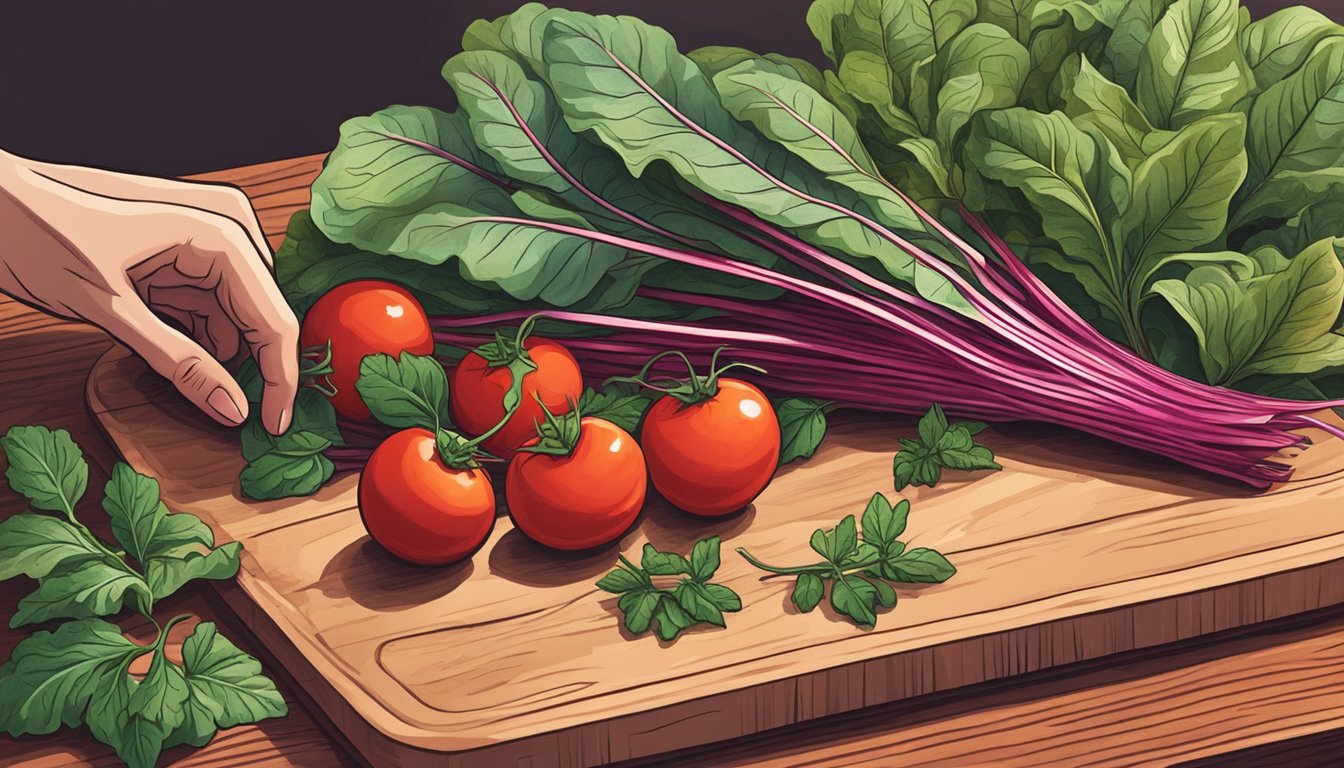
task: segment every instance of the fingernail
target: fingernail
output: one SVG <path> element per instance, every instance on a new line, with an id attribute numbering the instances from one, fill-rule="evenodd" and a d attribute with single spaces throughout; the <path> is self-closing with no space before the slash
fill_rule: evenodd
<path id="1" fill-rule="evenodd" d="M 241 424 L 245 418 L 240 408 L 227 391 L 222 387 L 216 387 L 207 399 L 207 403 L 220 417 L 234 424 Z"/>
<path id="2" fill-rule="evenodd" d="M 291 410 L 287 408 L 281 411 L 277 421 L 277 433 L 282 434 L 286 432 L 290 426 L 291 422 Z"/>

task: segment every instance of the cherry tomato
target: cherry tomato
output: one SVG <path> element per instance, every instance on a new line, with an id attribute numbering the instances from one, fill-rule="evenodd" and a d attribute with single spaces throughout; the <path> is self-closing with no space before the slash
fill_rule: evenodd
<path id="1" fill-rule="evenodd" d="M 544 413 L 536 398 L 554 415 L 570 412 L 569 400 L 578 401 L 583 391 L 582 377 L 577 362 L 571 353 L 559 343 L 535 337 L 524 339 L 523 347 L 536 367 L 524 374 L 518 407 L 505 425 L 481 444 L 485 450 L 504 459 L 510 459 L 519 448 L 536 436 L 536 424 L 543 420 Z M 469 435 L 483 434 L 505 417 L 503 399 L 514 378 L 507 364 L 492 365 L 477 350 L 466 355 L 453 370 L 450 391 L 451 412 L 456 425 Z"/>
<path id="2" fill-rule="evenodd" d="M 425 310 L 405 288 L 390 282 L 371 280 L 358 280 L 336 286 L 321 297 L 308 311 L 301 326 L 300 343 L 303 348 L 323 346 L 330 340 L 332 373 L 327 376 L 336 393 L 331 399 L 337 414 L 356 421 L 368 421 L 373 417 L 355 387 L 364 356 L 381 353 L 399 356 L 403 351 L 426 356 L 434 351 L 433 336 Z"/>
<path id="3" fill-rule="evenodd" d="M 410 428 L 395 433 L 382 442 L 371 455 L 361 476 L 358 493 L 361 518 L 370 536 L 393 555 L 413 563 L 428 565 L 450 564 L 470 557 L 485 542 L 494 526 L 496 509 L 494 492 L 489 476 L 480 468 L 453 469 L 445 465 L 437 450 L 433 433 L 423 428 Z"/>
<path id="4" fill-rule="evenodd" d="M 609 421 L 585 416 L 581 421 L 577 440 L 569 455 L 552 455 L 528 452 L 518 452 L 509 465 L 506 481 L 506 498 L 510 515 L 516 527 L 530 538 L 547 547 L 572 551 L 593 548 L 616 540 L 634 524 L 645 499 L 647 484 L 644 457 L 631 435 Z"/>
<path id="5" fill-rule="evenodd" d="M 654 486 L 672 505 L 701 516 L 722 516 L 746 507 L 768 484 L 777 467 L 780 449 L 780 428 L 772 404 L 758 388 L 737 379 L 717 379 L 717 392 L 704 401 L 689 404 L 667 395 L 650 406 L 641 428 L 641 442 Z"/>

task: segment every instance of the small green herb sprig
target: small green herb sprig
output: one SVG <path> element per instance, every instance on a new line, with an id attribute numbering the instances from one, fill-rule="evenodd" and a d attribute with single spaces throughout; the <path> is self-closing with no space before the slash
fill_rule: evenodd
<path id="1" fill-rule="evenodd" d="M 973 437 L 987 427 L 983 422 L 960 422 L 950 425 L 940 405 L 934 403 L 918 423 L 919 439 L 901 438 L 902 447 L 893 458 L 893 472 L 896 490 L 900 491 L 909 486 L 934 486 L 941 478 L 943 468 L 961 470 L 1002 469 L 989 448 L 976 442 Z"/>
<path id="2" fill-rule="evenodd" d="M 623 613 L 625 627 L 636 636 L 653 627 L 658 639 L 670 642 L 686 629 L 697 624 L 725 627 L 724 613 L 737 612 L 742 606 L 740 598 L 733 590 L 710 581 L 720 564 L 720 538 L 715 536 L 695 543 L 688 558 L 679 554 L 660 551 L 650 544 L 645 544 L 639 567 L 620 555 L 618 567 L 595 583 L 600 589 L 619 596 L 618 607 Z M 679 577 L 674 582 L 669 579 L 655 580 L 655 577 Z"/>
<path id="3" fill-rule="evenodd" d="M 780 567 L 764 564 L 741 547 L 736 551 L 754 566 L 772 574 L 797 576 L 791 599 L 800 612 L 810 612 L 821 602 L 829 582 L 831 604 L 835 611 L 862 626 L 875 626 L 878 608 L 893 608 L 898 596 L 890 583 L 941 583 L 952 577 L 957 571 L 941 553 L 929 548 L 908 548 L 897 538 L 905 531 L 910 505 L 902 499 L 893 507 L 882 494 L 873 494 L 862 517 L 861 537 L 853 515 L 846 516 L 833 530 L 817 529 L 810 538 L 811 548 L 824 558 L 823 562 L 804 566 Z"/>
<path id="4" fill-rule="evenodd" d="M 77 518 L 75 509 L 88 487 L 88 465 L 67 431 L 38 426 L 16 426 L 0 438 L 8 464 L 5 475 L 12 490 L 29 500 L 32 509 L 0 521 L 0 580 L 25 575 L 38 583 L 35 591 L 21 599 L 9 625 L 16 627 L 64 619 L 53 631 L 39 631 L 19 642 L 0 671 L 0 728 L 13 736 L 51 733 L 63 726 L 84 725 L 132 768 L 152 768 L 163 749 L 182 744 L 203 746 L 218 730 L 287 714 L 286 704 L 257 661 L 221 636 L 212 622 L 200 622 L 183 644 L 181 664 L 170 659 L 164 649 L 172 627 L 191 616 L 179 615 L 162 624 L 153 616 L 154 605 L 194 579 L 231 579 L 238 570 L 241 545 L 233 541 L 217 547 L 210 527 L 191 514 L 172 513 L 161 503 L 158 482 L 119 462 L 105 487 L 102 507 L 109 516 L 116 546 L 101 539 Z M 146 646 L 125 637 L 118 626 L 102 619 L 130 609 L 142 615 L 158 629 L 156 640 Z M 138 680 L 129 671 L 132 661 L 150 655 L 148 671 Z"/>

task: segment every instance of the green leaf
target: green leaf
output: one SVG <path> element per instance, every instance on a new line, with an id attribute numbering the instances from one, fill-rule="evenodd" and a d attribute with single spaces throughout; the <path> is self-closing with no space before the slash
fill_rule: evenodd
<path id="1" fill-rule="evenodd" d="M 1289 261 L 1270 246 L 1250 254 L 1257 264 L 1253 275 L 1239 275 L 1224 267 L 1202 266 L 1195 269 L 1183 280 L 1174 279 L 1159 281 L 1153 290 L 1166 298 L 1199 338 L 1201 360 L 1210 383 L 1229 384 L 1254 374 L 1287 374 L 1310 373 L 1344 363 L 1344 336 L 1333 331 L 1344 297 L 1344 268 L 1339 261 L 1344 242 L 1326 237 Z"/>
<path id="2" fill-rule="evenodd" d="M 818 604 L 824 595 L 824 582 L 818 575 L 810 573 L 799 574 L 792 593 L 792 601 L 799 611 L 805 613 L 812 611 Z"/>
<path id="3" fill-rule="evenodd" d="M 935 452 L 920 442 L 902 439 L 903 448 L 896 453 L 893 459 L 893 471 L 895 490 L 900 491 L 911 485 L 917 486 L 921 485 L 934 486 L 940 478 L 942 465 Z"/>
<path id="4" fill-rule="evenodd" d="M 681 554 L 659 551 L 651 544 L 646 543 L 643 547 L 641 565 L 644 570 L 653 575 L 692 575 L 691 564 Z"/>
<path id="5" fill-rule="evenodd" d="M 621 157 L 629 173 L 642 177 L 650 167 L 665 164 L 688 184 L 725 203 L 740 206 L 818 246 L 835 248 L 853 260 L 875 260 L 892 276 L 911 285 L 924 296 L 965 312 L 966 304 L 941 276 L 917 262 L 889 238 L 879 236 L 854 214 L 871 208 L 850 189 L 831 186 L 819 173 L 777 143 L 767 141 L 724 108 L 712 83 L 696 64 L 678 53 L 674 42 L 666 32 L 628 17 L 595 17 L 559 10 L 543 11 L 530 25 L 542 41 L 540 57 L 531 52 L 528 63 L 551 87 L 571 129 L 587 132 Z M 911 219 L 912 232 L 923 232 L 919 222 Z"/>
<path id="6" fill-rule="evenodd" d="M 312 219 L 327 237 L 337 242 L 347 242 L 364 249 L 438 266 L 456 257 L 466 277 L 475 282 L 496 285 L 516 300 L 540 299 L 564 307 L 589 296 L 627 255 L 626 249 L 569 234 L 544 222 L 530 223 L 511 195 L 513 186 L 503 179 L 494 160 L 476 146 L 465 111 L 450 114 L 419 107 L 390 107 L 371 116 L 352 119 L 341 127 L 341 140 L 312 189 Z"/>
<path id="7" fill-rule="evenodd" d="M 216 580 L 226 580 L 236 575 L 239 568 L 241 546 L 240 542 L 230 542 L 206 553 L 191 552 L 183 556 L 151 559 L 146 567 L 146 578 L 156 600 L 174 593 L 187 582 L 199 579 Z"/>
<path id="8" fill-rule="evenodd" d="M 913 548 L 891 561 L 890 564 L 895 580 L 907 583 L 942 583 L 955 575 L 956 570 L 948 560 L 939 552 L 926 548 Z"/>
<path id="9" fill-rule="evenodd" d="M 945 151 L 944 162 L 950 165 L 965 130 L 969 127 L 972 117 L 980 112 L 1015 106 L 1030 66 L 1030 54 L 1004 29 L 984 24 L 973 24 L 956 36 L 933 60 L 928 86 L 929 106 L 921 110 L 918 100 L 911 105 L 916 117 L 933 112 L 924 122 L 932 127 L 931 135 Z"/>
<path id="10" fill-rule="evenodd" d="M 146 612 L 152 602 L 151 591 L 143 577 L 120 560 L 100 552 L 89 556 L 66 558 L 41 579 L 37 589 L 20 600 L 9 624 L 12 628 L 59 618 L 82 619 L 119 613 L 130 604 Z"/>
<path id="11" fill-rule="evenodd" d="M 16 426 L 9 429 L 0 440 L 8 465 L 5 475 L 12 490 L 28 499 L 34 508 L 51 511 L 59 511 L 72 516 L 74 507 L 87 487 L 88 467 L 79 448 L 73 441 L 67 431 L 62 429 L 53 431 L 44 426 Z"/>
<path id="12" fill-rule="evenodd" d="M 872 583 L 860 576 L 849 574 L 834 579 L 831 590 L 831 604 L 837 613 L 849 617 L 856 623 L 862 626 L 873 626 L 876 620 L 875 607 L 877 600 L 877 589 Z"/>
<path id="13" fill-rule="evenodd" d="M 1094 131 L 1106 137 L 1128 167 L 1132 168 L 1154 149 L 1164 144 L 1174 136 L 1174 132 L 1155 130 L 1129 94 L 1123 87 L 1109 80 L 1093 66 L 1086 56 L 1082 56 L 1061 70 L 1063 110 L 1078 129 L 1090 133 Z"/>
<path id="14" fill-rule="evenodd" d="M 11 736 L 52 733 L 63 725 L 74 726 L 82 722 L 91 700 L 109 690 L 132 659 L 151 650 L 125 639 L 116 626 L 96 618 L 64 623 L 53 632 L 40 631 L 20 641 L 13 650 L 9 660 L 0 670 L 0 724 Z"/>
<path id="15" fill-rule="evenodd" d="M 788 398 L 775 401 L 774 405 L 779 422 L 781 437 L 781 448 L 779 462 L 782 465 L 799 458 L 808 458 L 814 454 L 825 436 L 827 427 L 826 409 L 830 406 L 830 402 L 809 398 Z"/>
<path id="16" fill-rule="evenodd" d="M 819 92 L 825 92 L 825 85 L 822 73 L 812 64 L 805 60 L 773 53 L 761 55 L 740 47 L 711 45 L 690 51 L 687 56 L 711 77 L 721 72 L 735 67 L 745 62 L 751 62 L 753 66 L 788 76 L 811 87 Z"/>
<path id="17" fill-rule="evenodd" d="M 936 445 L 939 440 L 949 427 L 948 421 L 940 405 L 934 403 L 918 422 L 918 432 L 921 440 L 927 445 Z"/>
<path id="18" fill-rule="evenodd" d="M 309 496 L 322 486 L 333 474 L 335 465 L 321 453 L 331 446 L 330 441 L 318 434 L 290 429 L 274 449 L 259 456 L 248 464 L 240 474 L 240 486 L 243 494 L 252 499 L 269 500 L 295 496 Z"/>
<path id="19" fill-rule="evenodd" d="M 1158 23 L 1146 44 L 1139 65 L 1135 90 L 1137 103 L 1153 125 L 1160 128 L 1177 129 L 1190 124 L 1202 117 L 1228 111 L 1250 91 L 1253 81 L 1239 44 L 1236 0 L 1176 0 Z"/>
<path id="20" fill-rule="evenodd" d="M 944 434 L 938 443 L 936 451 L 942 465 L 947 468 L 962 470 L 1001 469 L 1000 465 L 994 461 L 994 454 L 987 447 L 975 443 L 971 434 L 964 426 L 958 425 Z"/>
<path id="21" fill-rule="evenodd" d="M 722 610 L 718 606 L 717 601 L 710 596 L 704 585 L 694 581 L 684 580 L 673 590 L 673 596 L 679 606 L 695 621 L 721 627 L 725 626 Z"/>
<path id="22" fill-rule="evenodd" d="M 607 420 L 632 433 L 636 430 L 645 412 L 652 403 L 648 398 L 640 394 L 625 394 L 613 387 L 608 387 L 601 392 L 589 387 L 584 392 L 578 403 L 578 411 L 585 415 Z"/>
<path id="23" fill-rule="evenodd" d="M 623 567 L 617 567 L 596 582 L 597 587 L 607 592 L 615 594 L 621 594 L 644 588 L 646 585 L 638 575 Z"/>
<path id="24" fill-rule="evenodd" d="M 1137 166 L 1133 173 L 1132 205 L 1119 221 L 1115 230 L 1124 233 L 1125 250 L 1131 284 L 1130 295 L 1141 295 L 1135 279 L 1154 274 L 1162 256 L 1199 250 L 1219 236 L 1226 223 L 1229 200 L 1246 174 L 1246 158 L 1243 143 L 1246 120 L 1236 114 L 1209 116 L 1184 128 L 1167 144 L 1154 152 Z"/>
<path id="25" fill-rule="evenodd" d="M 194 693 L 218 703 L 223 710 L 216 722 L 220 729 L 288 714 L 287 706 L 272 681 L 263 674 L 260 663 L 218 633 L 214 622 L 200 622 L 183 645 L 183 664 L 187 682 Z"/>
<path id="26" fill-rule="evenodd" d="M 1130 174 L 1118 152 L 1104 135 L 1081 129 L 1061 113 L 1041 114 L 1018 108 L 989 113 L 977 120 L 967 146 L 968 162 L 977 174 L 1019 191 L 1040 218 L 1044 233 L 1059 246 L 1049 263 L 1055 269 L 1072 275 L 1093 298 L 1119 316 L 1128 312 L 1123 285 L 1116 285 L 1115 278 L 1124 274 L 1115 224 L 1130 207 Z M 936 443 L 937 437 L 922 436 L 927 446 Z"/>
<path id="27" fill-rule="evenodd" d="M 1262 19 L 1251 23 L 1240 33 L 1241 45 L 1248 65 L 1260 89 L 1264 89 L 1280 82 L 1297 71 L 1323 40 L 1344 38 L 1344 29 L 1314 9 L 1300 5 L 1280 9 Z"/>
<path id="28" fill-rule="evenodd" d="M 99 551 L 80 530 L 63 519 L 37 513 L 21 513 L 0 521 L 0 580 L 10 579 L 21 573 L 36 580 L 44 577 L 65 560 L 96 555 Z"/>
<path id="29" fill-rule="evenodd" d="M 708 598 L 723 612 L 735 612 L 741 610 L 742 606 L 740 596 L 728 587 L 722 585 L 709 583 L 701 585 Z"/>
<path id="30" fill-rule="evenodd" d="M 217 731 L 216 721 L 224 714 L 222 706 L 202 692 L 192 689 L 189 684 L 189 695 L 183 706 L 183 722 L 165 737 L 163 748 L 167 749 L 182 744 L 186 744 L 196 747 L 204 746 L 213 738 Z"/>
<path id="31" fill-rule="evenodd" d="M 907 108 L 913 88 L 912 83 L 918 64 L 932 59 L 976 17 L 976 4 L 971 0 L 917 0 L 897 2 L 886 0 L 821 0 L 812 4 L 807 15 L 807 23 L 829 58 L 839 66 L 841 83 L 857 98 L 875 107 L 879 115 Z"/>
<path id="32" fill-rule="evenodd" d="M 166 658 L 161 648 L 155 651 L 146 675 L 131 693 L 127 703 L 127 711 L 133 717 L 138 716 L 160 728 L 164 734 L 178 727 L 185 720 L 184 708 L 189 695 L 187 682 L 182 669 Z"/>
<path id="33" fill-rule="evenodd" d="M 420 427 L 434 432 L 451 424 L 448 401 L 448 379 L 442 363 L 432 356 L 403 353 L 396 358 L 386 354 L 369 355 L 362 360 L 356 388 L 374 416 L 386 425 L 396 428 Z"/>
<path id="34" fill-rule="evenodd" d="M 1104 48 L 1104 59 L 1115 82 L 1127 89 L 1133 88 L 1146 52 L 1149 39 L 1170 4 L 1170 0 L 1132 0 L 1125 3 Z"/>
<path id="35" fill-rule="evenodd" d="M 864 541 L 882 549 L 890 547 L 905 529 L 910 507 L 908 500 L 902 499 L 894 507 L 881 493 L 875 493 L 869 502 L 862 517 L 862 532 Z"/>
<path id="36" fill-rule="evenodd" d="M 1344 40 L 1335 40 L 1322 45 L 1298 71 L 1265 89 L 1252 103 L 1247 126 L 1248 171 L 1246 181 L 1238 193 L 1231 229 L 1265 218 L 1288 219 L 1316 202 L 1338 196 L 1344 189 L 1344 145 L 1339 136 L 1344 120 Z"/>
<path id="37" fill-rule="evenodd" d="M 666 642 L 672 640 L 683 630 L 691 626 L 695 621 L 691 615 L 682 608 L 678 601 L 670 595 L 664 593 L 660 597 L 654 611 L 654 618 L 657 623 L 655 633 L 659 639 Z"/>
<path id="38" fill-rule="evenodd" d="M 829 551 L 827 558 L 833 562 L 838 563 L 842 561 L 854 551 L 858 545 L 858 539 L 855 519 L 853 515 L 848 515 L 831 531 L 828 537 Z"/>
<path id="39" fill-rule="evenodd" d="M 660 591 L 653 589 L 643 589 L 624 593 L 618 601 L 618 607 L 623 612 L 625 626 L 633 634 L 639 635 L 648 629 L 662 596 Z"/>
<path id="40" fill-rule="evenodd" d="M 713 576 L 720 564 L 720 536 L 713 536 L 695 543 L 691 552 L 689 564 L 689 574 L 695 581 L 706 582 Z"/>
<path id="41" fill-rule="evenodd" d="M 895 606 L 897 602 L 897 595 L 894 589 L 885 581 L 878 580 L 870 582 L 875 587 L 877 603 L 880 607 L 889 609 Z"/>

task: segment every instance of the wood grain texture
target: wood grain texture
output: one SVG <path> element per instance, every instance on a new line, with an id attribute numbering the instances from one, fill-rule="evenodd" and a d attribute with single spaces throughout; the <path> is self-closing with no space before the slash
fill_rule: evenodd
<path id="1" fill-rule="evenodd" d="M 311 499 L 251 504 L 237 494 L 240 459 L 234 436 L 181 409 L 138 361 L 113 351 L 90 377 L 89 400 L 105 428 L 131 464 L 163 479 L 166 499 L 211 521 L 224 536 L 245 542 L 243 571 L 230 601 L 290 666 L 309 664 L 314 695 L 360 750 L 391 765 L 596 765 L 732 738 L 903 699 L 1175 641 L 1344 603 L 1344 537 L 1334 516 L 1320 513 L 1344 499 L 1344 442 L 1325 439 L 1295 458 L 1295 480 L 1259 496 L 1198 475 L 1174 472 L 1147 458 L 1062 431 L 1016 426 L 985 433 L 1006 468 L 1002 473 L 956 477 L 936 488 L 911 491 L 910 544 L 935 546 L 951 557 L 960 574 L 946 585 L 901 589 L 902 603 L 871 631 L 860 631 L 825 610 L 794 616 L 785 583 L 766 579 L 728 552 L 718 578 L 742 595 L 745 607 L 724 630 L 696 631 L 669 645 L 618 631 L 614 601 L 591 586 L 615 561 L 616 547 L 578 559 L 558 559 L 524 540 L 503 517 L 474 562 L 440 571 L 400 565 L 368 541 L 355 509 L 355 477 L 345 476 Z M 707 524 L 651 503 L 638 530 L 619 542 L 620 551 L 636 553 L 645 541 L 680 551 L 710 532 L 771 562 L 805 561 L 810 531 L 861 509 L 872 490 L 887 487 L 900 423 L 864 418 L 840 423 L 814 459 L 784 470 L 746 514 Z"/>
<path id="2" fill-rule="evenodd" d="M 1175 766 L 1182 768 L 1298 768 L 1339 764 L 1344 751 L 1344 610 L 1334 608 L 1266 625 L 1234 630 L 1168 647 L 1133 652 L 886 706 L 820 722 L 808 728 L 769 732 L 728 744 L 623 764 L 621 768 L 886 768 L 893 766 L 953 768 L 1140 768 Z"/>

